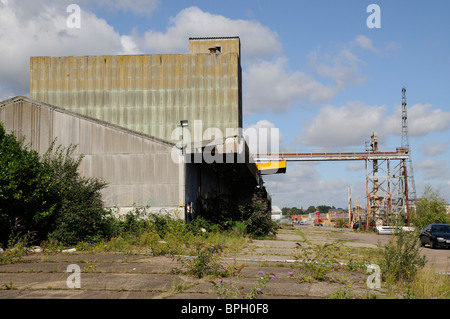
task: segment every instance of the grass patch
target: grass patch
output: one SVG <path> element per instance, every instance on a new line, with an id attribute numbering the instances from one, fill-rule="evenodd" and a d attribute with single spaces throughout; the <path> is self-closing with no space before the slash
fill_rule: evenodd
<path id="1" fill-rule="evenodd" d="M 414 280 L 407 284 L 401 283 L 398 288 L 404 290 L 404 297 L 410 299 L 450 299 L 450 276 L 443 274 L 439 274 L 435 272 L 434 267 L 426 267 L 417 272 Z"/>
<path id="2" fill-rule="evenodd" d="M 310 240 L 309 242 L 305 234 L 302 230 L 299 229 L 295 232 L 298 236 L 299 234 L 302 238 L 304 243 L 309 244 L 311 244 Z"/>

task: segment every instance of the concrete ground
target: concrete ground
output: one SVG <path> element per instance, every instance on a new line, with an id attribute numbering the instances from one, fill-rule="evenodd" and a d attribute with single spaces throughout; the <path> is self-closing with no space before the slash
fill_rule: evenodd
<path id="1" fill-rule="evenodd" d="M 74 252 L 70 253 L 46 254 L 38 253 L 23 257 L 22 263 L 0 265 L 0 299 L 190 299 L 218 299 L 218 291 L 210 278 L 196 278 L 182 273 L 183 265 L 177 260 L 166 256 L 134 255 L 119 253 L 93 253 Z M 234 287 L 243 297 L 256 285 L 261 271 L 275 275 L 276 279 L 267 283 L 260 298 L 281 299 L 308 299 L 323 298 L 342 287 L 347 287 L 356 298 L 365 298 L 370 294 L 375 294 L 380 298 L 389 298 L 386 294 L 386 289 L 369 289 L 366 283 L 367 273 L 345 271 L 341 270 L 335 274 L 334 280 L 304 282 L 294 275 L 300 270 L 294 256 L 299 243 L 305 245 L 337 242 L 345 247 L 360 247 L 375 248 L 388 242 L 390 236 L 356 232 L 346 229 L 333 229 L 324 227 L 298 226 L 294 229 L 282 229 L 275 240 L 255 240 L 246 248 L 235 254 L 225 256 L 221 262 L 237 269 L 244 265 L 238 277 L 229 277 L 223 278 L 230 292 Z M 425 247 L 420 252 L 426 256 L 429 266 L 433 265 L 437 272 L 450 272 L 450 249 L 432 249 Z M 67 273 L 67 267 L 72 264 L 78 265 L 80 269 L 80 288 L 69 288 L 67 282 L 72 273 Z M 304 242 L 305 236 L 308 242 Z"/>

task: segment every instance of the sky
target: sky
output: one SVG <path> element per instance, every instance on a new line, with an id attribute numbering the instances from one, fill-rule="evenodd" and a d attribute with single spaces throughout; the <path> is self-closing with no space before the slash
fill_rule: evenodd
<path id="1" fill-rule="evenodd" d="M 363 151 L 373 132 L 377 132 L 380 151 L 393 151 L 401 145 L 401 88 L 406 87 L 410 144 L 417 196 L 421 196 L 428 184 L 450 204 L 450 77 L 450 18 L 450 2 L 446 0 L 423 1 L 415 0 L 341 0 L 276 1 L 260 0 L 195 1 L 181 0 L 103 0 L 97 1 L 77 0 L 0 0 L 0 101 L 18 95 L 29 96 L 29 56 L 62 56 L 73 55 L 187 53 L 189 49 L 188 37 L 223 36 L 240 36 L 242 52 L 244 128 L 253 127 L 279 128 L 282 152 L 312 152 Z M 353 203 L 365 204 L 365 162 L 288 162 L 287 173 L 267 176 L 263 179 L 275 205 L 282 207 L 304 207 L 326 205 L 347 208 L 348 187 L 351 187 Z M 70 4 L 75 4 L 80 10 L 73 10 Z"/>

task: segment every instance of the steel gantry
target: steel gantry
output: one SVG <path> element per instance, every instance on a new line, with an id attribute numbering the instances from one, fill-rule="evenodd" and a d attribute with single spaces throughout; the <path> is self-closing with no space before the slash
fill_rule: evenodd
<path id="1" fill-rule="evenodd" d="M 407 177 L 406 162 L 409 158 L 409 149 L 402 147 L 398 147 L 396 151 L 388 152 L 382 152 L 378 150 L 378 144 L 376 132 L 374 133 L 365 152 L 345 152 L 323 153 L 290 153 L 268 154 L 254 154 L 253 157 L 257 165 L 260 170 L 261 174 L 282 173 L 286 172 L 286 162 L 313 161 L 365 161 L 366 171 L 366 193 L 367 225 L 371 228 L 380 225 L 389 224 L 390 220 L 394 215 L 405 214 L 409 227 L 409 221 L 408 196 Z M 277 167 L 285 169 L 276 170 Z"/>

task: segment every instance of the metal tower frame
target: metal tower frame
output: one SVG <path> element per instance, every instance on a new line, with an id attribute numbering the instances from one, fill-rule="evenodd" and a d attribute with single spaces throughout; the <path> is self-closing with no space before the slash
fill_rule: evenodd
<path id="1" fill-rule="evenodd" d="M 412 160 L 408 128 L 407 102 L 406 99 L 406 89 L 404 86 L 402 89 L 402 133 L 401 144 L 402 148 L 407 149 L 410 155 L 408 159 L 404 164 L 405 175 L 407 176 L 405 188 L 405 192 L 408 198 L 404 205 L 406 205 L 405 209 L 408 211 L 415 209 L 416 199 L 416 192 L 414 176 Z"/>
<path id="2" fill-rule="evenodd" d="M 380 152 L 378 149 L 378 143 L 376 133 L 371 136 L 370 147 L 366 144 L 366 148 L 365 152 L 327 153 L 291 153 L 269 154 L 254 154 L 253 157 L 256 163 L 267 163 L 279 161 L 348 161 L 363 160 L 366 164 L 366 177 L 367 221 L 370 229 L 379 224 L 389 224 L 393 215 L 401 213 L 408 194 L 404 192 L 406 183 L 405 176 L 405 160 L 409 159 L 408 149 L 398 147 L 395 152 Z"/>
<path id="3" fill-rule="evenodd" d="M 367 225 L 369 229 L 380 225 L 391 224 L 393 218 L 401 214 L 405 216 L 407 221 L 407 225 L 410 226 L 410 212 L 415 208 L 416 194 L 412 161 L 409 141 L 407 107 L 406 98 L 406 88 L 402 87 L 402 134 L 401 147 L 397 148 L 395 152 L 379 152 L 378 145 L 377 134 L 374 132 L 368 145 L 366 144 L 366 152 L 342 153 L 299 153 L 265 154 L 255 154 L 254 159 L 257 162 L 288 161 L 330 161 L 353 160 L 364 160 L 366 165 L 366 197 Z M 400 161 L 396 164 L 390 163 L 393 161 Z"/>
<path id="4" fill-rule="evenodd" d="M 402 213 L 406 199 L 407 193 L 404 192 L 405 178 L 405 174 L 404 165 L 406 158 L 394 158 L 372 159 L 367 158 L 366 161 L 366 197 L 367 225 L 369 229 L 382 225 L 389 225 L 394 217 Z M 378 144 L 376 132 L 373 134 L 369 143 L 370 149 L 366 148 L 366 152 L 378 152 Z M 400 160 L 396 163 L 393 163 L 392 160 Z"/>

